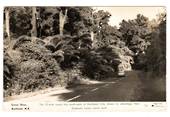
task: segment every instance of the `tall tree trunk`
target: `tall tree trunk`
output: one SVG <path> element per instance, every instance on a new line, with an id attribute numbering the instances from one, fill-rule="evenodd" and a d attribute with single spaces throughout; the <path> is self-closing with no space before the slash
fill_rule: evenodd
<path id="1" fill-rule="evenodd" d="M 37 15 L 36 7 L 34 5 L 32 8 L 32 27 L 31 36 L 34 42 L 35 37 L 37 37 L 37 33 L 36 20 L 36 13 Z"/>
<path id="2" fill-rule="evenodd" d="M 61 37 L 63 35 L 63 31 L 66 18 L 67 14 L 67 8 L 65 11 L 65 15 L 63 15 L 62 11 L 60 11 L 59 18 L 59 28 L 61 29 L 59 29 Z"/>
<path id="3" fill-rule="evenodd" d="M 36 26 L 37 29 L 37 37 L 41 37 L 42 28 L 41 23 L 40 9 L 41 8 L 37 9 L 36 14 L 36 19 L 37 17 L 36 23 L 37 28 Z"/>
<path id="4" fill-rule="evenodd" d="M 91 31 L 91 37 L 92 43 L 94 40 L 94 33 L 95 32 Z"/>
<path id="5" fill-rule="evenodd" d="M 92 31 L 91 29 L 91 35 L 92 47 L 94 46 L 94 31 L 93 33 L 94 29 L 93 30 L 94 26 L 94 22 L 93 12 L 93 10 L 92 13 L 92 29 L 91 27 Z"/>
<path id="6" fill-rule="evenodd" d="M 10 26 L 9 22 L 10 18 L 9 20 L 10 16 L 9 15 L 9 8 L 5 8 L 5 26 L 7 35 L 7 39 L 11 40 L 10 39 Z"/>

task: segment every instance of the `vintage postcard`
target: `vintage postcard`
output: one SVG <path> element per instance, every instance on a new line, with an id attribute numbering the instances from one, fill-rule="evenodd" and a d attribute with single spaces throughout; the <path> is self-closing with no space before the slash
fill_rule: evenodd
<path id="1" fill-rule="evenodd" d="M 165 111 L 167 107 L 166 98 L 166 6 L 88 6 L 4 6 L 3 11 L 4 16 L 3 19 L 3 110 L 6 111 L 92 111 L 104 112 L 125 111 Z"/>

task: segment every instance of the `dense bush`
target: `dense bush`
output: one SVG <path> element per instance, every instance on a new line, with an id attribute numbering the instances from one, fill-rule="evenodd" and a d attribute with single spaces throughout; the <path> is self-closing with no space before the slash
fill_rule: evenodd
<path id="1" fill-rule="evenodd" d="M 83 71 L 84 75 L 85 74 L 89 77 L 94 79 L 98 79 L 99 80 L 107 78 L 112 77 L 115 75 L 115 71 L 117 70 L 118 63 L 119 64 L 121 63 L 121 59 L 119 55 L 119 54 L 115 48 L 105 46 L 105 47 L 100 48 L 96 49 L 98 50 L 86 51 L 84 58 L 85 56 L 84 60 L 85 58 L 85 63 Z"/>
<path id="2" fill-rule="evenodd" d="M 52 53 L 43 46 L 43 45 L 35 43 L 36 42 L 29 41 L 27 39 L 31 38 L 23 35 L 21 39 L 20 37 L 19 40 L 17 40 L 13 47 L 13 50 L 6 50 L 5 54 L 6 53 L 9 53 L 9 51 L 17 51 L 22 53 L 20 59 L 21 59 L 15 66 L 11 71 L 12 72 L 13 72 L 12 76 L 8 77 L 7 77 L 9 73 L 8 72 L 9 67 L 5 67 L 10 65 L 7 65 L 11 63 L 8 62 L 8 63 L 5 62 L 5 66 L 3 66 L 7 69 L 3 69 L 6 71 L 4 79 L 6 83 L 10 82 L 11 84 L 11 86 L 5 90 L 6 94 L 4 95 L 9 95 L 18 94 L 22 92 L 29 91 L 33 91 L 38 89 L 42 89 L 48 87 L 52 87 L 56 85 L 63 85 L 66 83 L 64 77 L 65 79 L 64 74 L 60 68 L 59 65 L 55 59 L 55 58 L 52 57 Z M 9 58 L 15 63 L 16 63 L 15 59 L 13 58 Z M 7 60 L 8 60 L 8 58 L 4 59 Z M 26 40 L 28 41 L 23 41 L 24 40 Z M 22 40 L 22 43 L 20 41 Z"/>
<path id="3" fill-rule="evenodd" d="M 76 78 L 82 78 L 86 77 L 99 80 L 115 76 L 118 64 L 120 64 L 122 60 L 120 55 L 124 56 L 127 55 L 131 55 L 131 51 L 124 47 L 122 48 L 118 47 L 114 45 L 106 46 L 97 49 L 93 49 L 90 34 L 84 34 L 78 37 L 67 35 L 62 36 L 58 35 L 54 36 L 50 36 L 43 39 L 36 38 L 32 39 L 31 37 L 26 36 L 22 36 L 17 39 L 13 40 L 13 45 L 12 43 L 10 49 L 6 49 L 5 53 L 9 54 L 11 62 L 15 63 L 14 67 L 10 67 L 13 65 L 5 62 L 5 75 L 4 79 L 6 84 L 10 86 L 5 88 L 5 95 L 21 94 L 21 92 L 32 91 L 42 89 L 48 87 L 52 87 L 56 85 L 65 85 L 70 83 Z M 8 71 L 12 68 L 13 75 Z M 4 59 L 8 60 L 9 58 Z"/>

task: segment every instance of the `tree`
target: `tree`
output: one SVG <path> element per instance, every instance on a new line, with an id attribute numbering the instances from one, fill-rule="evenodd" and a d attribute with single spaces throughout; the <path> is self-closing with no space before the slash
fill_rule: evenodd
<path id="1" fill-rule="evenodd" d="M 9 19 L 10 21 L 9 17 L 10 18 L 9 14 L 9 10 L 10 10 L 7 6 L 4 10 L 5 16 L 5 27 L 7 35 L 8 40 L 10 40 L 10 26 L 9 23 L 10 25 Z"/>
<path id="2" fill-rule="evenodd" d="M 22 35 L 30 35 L 31 33 L 31 27 L 32 29 L 31 20 L 32 15 L 31 13 L 32 11 L 30 7 L 10 7 L 8 11 L 9 11 L 9 15 L 10 19 L 9 17 L 10 34 L 11 38 L 17 38 Z"/>
<path id="3" fill-rule="evenodd" d="M 69 31 L 71 35 L 75 35 L 80 36 L 86 33 L 90 33 L 91 31 L 92 21 L 91 16 L 92 18 L 92 13 L 93 9 L 89 7 L 69 7 L 68 10 L 68 20 L 66 24 L 65 25 L 65 29 L 68 33 Z"/>
<path id="4" fill-rule="evenodd" d="M 33 41 L 36 36 L 37 38 L 37 25 L 36 21 L 37 17 L 35 16 L 37 16 L 37 12 L 36 7 L 33 6 L 32 9 L 32 29 L 31 34 Z"/>
<path id="5" fill-rule="evenodd" d="M 44 37 L 56 35 L 60 33 L 59 30 L 60 29 L 59 24 L 59 17 L 60 9 L 57 7 L 39 7 L 40 17 L 40 22 L 41 32 L 41 36 L 39 36 L 43 38 Z"/>
<path id="6" fill-rule="evenodd" d="M 93 43 L 94 48 L 98 47 L 97 46 L 101 47 L 99 46 L 104 46 L 104 42 L 105 44 L 104 39 L 105 41 L 107 40 L 104 35 L 104 34 L 109 27 L 108 23 L 109 21 L 109 19 L 111 15 L 109 12 L 106 12 L 102 10 L 100 10 L 93 13 L 93 23 L 92 30 L 94 34 L 94 38 Z"/>
<path id="7" fill-rule="evenodd" d="M 148 49 L 147 54 L 146 52 L 146 57 L 147 61 L 146 62 L 147 66 L 147 70 L 152 72 L 152 75 L 157 76 L 161 76 L 161 78 L 164 78 L 166 73 L 166 13 L 160 13 L 165 15 L 159 15 L 162 16 L 157 19 L 159 19 L 158 23 L 159 25 L 157 26 L 152 34 L 151 46 Z"/>
<path id="8" fill-rule="evenodd" d="M 150 38 L 151 33 L 148 27 L 148 18 L 142 15 L 138 14 L 136 19 L 132 20 L 128 20 L 128 21 L 123 20 L 120 24 L 120 32 L 122 32 L 123 38 L 122 38 L 125 43 L 131 50 L 137 54 L 141 52 L 145 51 L 150 44 L 150 42 L 149 42 L 151 38 L 151 36 Z"/>
<path id="9" fill-rule="evenodd" d="M 136 68 L 140 68 L 146 65 L 142 64 L 145 63 L 142 58 L 144 58 L 141 56 L 145 56 L 146 51 L 150 44 L 151 36 L 151 31 L 149 27 L 149 22 L 148 18 L 140 14 L 138 14 L 136 19 L 132 20 L 128 20 L 128 21 L 123 20 L 120 24 L 120 28 L 119 29 L 122 34 L 122 41 L 126 43 L 124 44 L 131 50 L 135 53 L 133 57 L 134 57 L 135 65 Z"/>
<path id="10" fill-rule="evenodd" d="M 60 11 L 59 15 L 60 29 L 60 33 L 61 37 L 63 34 L 63 30 L 66 18 L 67 14 L 67 9 L 65 9 L 65 13 L 64 14 L 66 15 L 63 15 L 62 11 Z"/>

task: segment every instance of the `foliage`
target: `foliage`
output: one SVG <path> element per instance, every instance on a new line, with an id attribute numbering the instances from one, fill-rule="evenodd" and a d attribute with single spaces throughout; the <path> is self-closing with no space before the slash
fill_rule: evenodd
<path id="1" fill-rule="evenodd" d="M 17 40 L 13 47 L 13 50 L 18 51 L 22 53 L 20 58 L 22 59 L 16 64 L 15 65 L 14 69 L 10 71 L 14 74 L 10 80 L 10 82 L 8 77 L 4 77 L 4 79 L 9 81 L 10 83 L 11 81 L 11 87 L 6 89 L 8 93 L 4 95 L 9 95 L 18 94 L 22 92 L 29 91 L 33 91 L 38 89 L 42 89 L 48 87 L 52 87 L 56 85 L 64 85 L 62 84 L 66 81 L 65 80 L 63 76 L 64 74 L 60 68 L 57 62 L 52 56 L 51 52 L 44 47 L 43 45 L 35 43 L 32 42 L 27 40 L 27 39 L 31 37 L 24 36 L 21 38 L 19 38 L 18 42 Z M 8 75 L 8 70 L 5 69 L 7 73 L 5 74 Z M 13 62 L 13 58 L 9 58 L 12 60 Z M 26 40 L 28 41 L 21 41 L 22 40 Z M 7 52 L 5 53 L 8 53 L 8 49 Z M 5 66 L 3 67 L 6 67 L 6 63 Z"/>
<path id="2" fill-rule="evenodd" d="M 145 16 L 138 14 L 136 19 L 134 20 L 125 21 L 124 19 L 120 25 L 120 32 L 122 32 L 123 38 L 122 38 L 123 40 L 126 44 L 132 51 L 136 53 L 136 52 L 138 53 L 146 50 L 147 48 L 150 44 L 150 42 L 149 42 L 151 37 L 150 36 L 151 33 L 148 27 L 147 28 L 148 24 L 148 18 L 145 17 Z"/>
<path id="3" fill-rule="evenodd" d="M 142 58 L 141 58 L 145 53 L 147 49 L 150 45 L 151 35 L 151 31 L 149 27 L 149 22 L 148 18 L 140 14 L 138 14 L 136 19 L 132 20 L 128 20 L 128 21 L 123 20 L 120 24 L 120 29 L 119 29 L 123 36 L 122 41 L 124 41 L 127 47 L 135 53 L 134 59 L 135 63 L 135 68 L 142 68 L 138 66 L 143 66 L 145 65 L 140 63 L 144 63 Z"/>
<path id="4" fill-rule="evenodd" d="M 22 35 L 29 35 L 32 33 L 30 32 L 32 27 L 31 22 L 31 11 L 30 7 L 10 7 L 10 31 L 12 32 L 13 36 L 14 37 L 18 37 Z"/>
<path id="5" fill-rule="evenodd" d="M 114 75 L 113 72 L 114 74 L 114 69 L 112 68 L 113 66 L 111 64 L 114 64 L 110 61 L 109 60 L 110 60 L 109 57 L 112 57 L 110 56 L 109 56 L 106 58 L 105 59 L 103 54 L 102 56 L 102 52 L 98 51 L 100 52 L 90 51 L 92 52 L 87 53 L 85 60 L 85 66 L 84 64 L 83 74 L 84 74 L 89 77 L 93 79 L 99 79 L 97 80 L 104 79 L 106 77 L 110 76 L 110 77 Z M 109 65 L 109 62 L 112 63 L 110 64 Z M 104 55 L 104 52 L 103 53 Z M 108 57 L 108 60 L 107 59 Z"/>
<path id="6" fill-rule="evenodd" d="M 166 71 L 166 15 L 163 15 L 165 16 L 160 18 L 160 23 L 156 29 L 153 33 L 152 36 L 152 40 L 151 42 L 152 44 L 148 49 L 146 56 L 147 62 L 146 60 L 147 67 L 147 71 L 151 71 L 154 76 L 161 76 L 165 77 Z"/>
<path id="7" fill-rule="evenodd" d="M 84 34 L 89 33 L 92 29 L 91 30 L 92 26 L 92 15 L 93 9 L 89 7 L 71 7 L 69 8 L 68 9 L 68 14 L 67 18 L 68 20 L 64 27 L 67 32 L 70 32 L 71 35 L 75 35 L 80 36 Z"/>
<path id="8" fill-rule="evenodd" d="M 59 16 L 60 8 L 54 7 L 40 7 L 36 9 L 40 10 L 39 11 L 39 24 L 40 22 L 39 26 L 41 29 L 39 30 L 40 36 L 51 36 L 57 34 L 59 34 Z"/>

